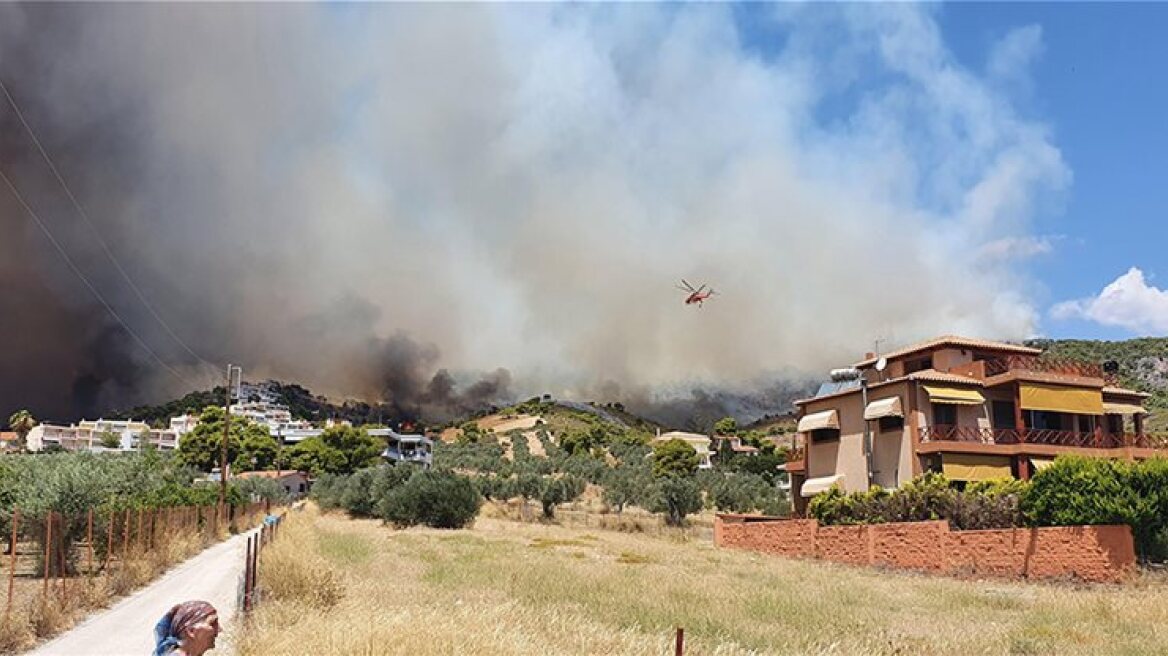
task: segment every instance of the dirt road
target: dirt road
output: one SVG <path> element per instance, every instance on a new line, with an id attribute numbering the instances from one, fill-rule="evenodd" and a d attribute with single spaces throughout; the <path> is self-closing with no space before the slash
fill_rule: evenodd
<path id="1" fill-rule="evenodd" d="M 207 600 L 216 607 L 224 630 L 212 655 L 232 654 L 230 640 L 242 586 L 242 579 L 247 536 L 246 532 L 210 548 L 186 561 L 150 585 L 122 600 L 107 610 L 98 612 L 70 631 L 30 652 L 34 655 L 109 655 L 146 656 L 153 651 L 153 626 L 170 607 L 179 602 L 194 599 Z"/>

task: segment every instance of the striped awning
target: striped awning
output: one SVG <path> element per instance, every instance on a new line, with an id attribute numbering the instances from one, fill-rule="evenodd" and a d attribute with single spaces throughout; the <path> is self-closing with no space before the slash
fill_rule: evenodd
<path id="1" fill-rule="evenodd" d="M 839 429 L 838 413 L 833 409 L 804 416 L 799 421 L 797 427 L 797 432 L 806 432 L 823 429 Z"/>
<path id="2" fill-rule="evenodd" d="M 879 419 L 885 417 L 903 417 L 904 415 L 902 410 L 900 397 L 896 396 L 872 401 L 866 406 L 863 417 L 866 420 L 870 420 Z"/>
<path id="3" fill-rule="evenodd" d="M 838 483 L 841 487 L 845 477 L 841 474 L 809 479 L 804 482 L 800 490 L 800 496 L 807 498 L 828 490 Z"/>
<path id="4" fill-rule="evenodd" d="M 947 453 L 942 456 L 942 471 L 948 479 L 960 481 L 976 481 L 1013 478 L 1009 456 L 952 453 Z"/>
<path id="5" fill-rule="evenodd" d="M 1123 415 L 1127 415 L 1148 414 L 1148 412 L 1143 406 L 1136 404 L 1105 402 L 1103 404 L 1104 414 Z"/>
<path id="6" fill-rule="evenodd" d="M 985 397 L 977 390 L 945 386 L 929 385 L 923 385 L 932 403 L 964 405 L 980 405 L 985 403 Z"/>
<path id="7" fill-rule="evenodd" d="M 1031 457 L 1030 460 L 1034 472 L 1040 471 L 1054 464 L 1054 458 L 1041 458 Z"/>
<path id="8" fill-rule="evenodd" d="M 1045 411 L 1092 415 L 1104 415 L 1101 389 L 1082 388 L 1034 383 L 1020 383 L 1021 408 L 1027 410 Z"/>

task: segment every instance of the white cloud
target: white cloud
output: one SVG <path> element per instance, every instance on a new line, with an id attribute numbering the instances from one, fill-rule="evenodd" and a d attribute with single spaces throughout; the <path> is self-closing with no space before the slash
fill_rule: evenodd
<path id="1" fill-rule="evenodd" d="M 1026 70 L 1032 62 L 1043 53 L 1042 29 L 1040 25 L 1029 25 L 1012 30 L 996 44 L 990 53 L 987 62 L 987 72 L 993 77 L 1005 80 L 1025 80 Z"/>
<path id="2" fill-rule="evenodd" d="M 1168 333 L 1168 291 L 1147 284 L 1143 271 L 1133 266 L 1130 270 L 1105 287 L 1098 296 L 1061 302 L 1052 307 L 1051 316 L 1057 319 L 1084 318 L 1104 325 L 1121 327 L 1139 334 L 1157 334 Z"/>
<path id="3" fill-rule="evenodd" d="M 1043 235 L 1036 236 L 1023 236 L 1005 237 L 985 243 L 978 252 L 983 259 L 996 261 L 1005 260 L 1022 260 L 1052 252 L 1056 240 L 1061 239 L 1061 236 Z"/>

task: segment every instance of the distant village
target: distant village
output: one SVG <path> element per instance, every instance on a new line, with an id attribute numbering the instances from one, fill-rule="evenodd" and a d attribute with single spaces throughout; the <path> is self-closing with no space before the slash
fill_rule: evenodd
<path id="1" fill-rule="evenodd" d="M 194 430 L 199 421 L 199 415 L 187 413 L 169 418 L 168 428 L 153 428 L 144 421 L 111 419 L 82 420 L 69 426 L 40 423 L 30 430 L 26 439 L 26 450 L 33 452 L 60 450 L 93 452 L 134 451 L 153 448 L 166 451 L 177 450 L 184 436 Z M 349 423 L 327 420 L 323 428 L 314 427 L 309 421 L 294 418 L 286 405 L 281 404 L 271 382 L 253 383 L 240 383 L 237 398 L 241 401 L 230 405 L 230 413 L 265 428 L 282 446 L 298 443 L 309 438 L 319 436 L 325 428 Z M 366 431 L 371 436 L 385 439 L 387 446 L 382 455 L 388 460 L 428 465 L 432 464 L 433 440 L 421 434 L 403 434 L 388 428 L 373 428 Z"/>

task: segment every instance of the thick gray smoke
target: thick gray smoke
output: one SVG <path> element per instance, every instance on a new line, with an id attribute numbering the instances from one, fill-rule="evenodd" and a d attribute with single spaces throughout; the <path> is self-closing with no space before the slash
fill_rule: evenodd
<path id="1" fill-rule="evenodd" d="M 960 65 L 946 48 L 928 6 L 529 6 L 525 5 L 0 5 L 0 73 L 108 244 L 174 332 L 207 361 L 243 363 L 248 377 L 294 380 L 327 394 L 437 406 L 542 393 L 588 399 L 618 388 L 668 406 L 669 389 L 707 394 L 848 362 L 881 336 L 887 345 L 941 332 L 1019 339 L 1033 330 L 1032 285 L 1020 272 L 1018 257 L 1034 251 L 1033 219 L 1071 178 L 1044 125 L 1017 113 L 1009 93 L 1042 43 L 1038 28 L 1022 29 L 988 52 L 985 70 Z M 127 321 L 185 381 L 167 372 L 112 323 L 1 186 L 0 308 L 6 342 L 0 361 L 0 411 L 26 404 L 42 414 L 88 412 L 159 398 L 211 381 L 208 369 L 175 342 L 115 274 L 7 108 L 0 104 L 0 163 Z M 674 284 L 682 277 L 720 290 L 703 308 L 683 305 Z"/>

